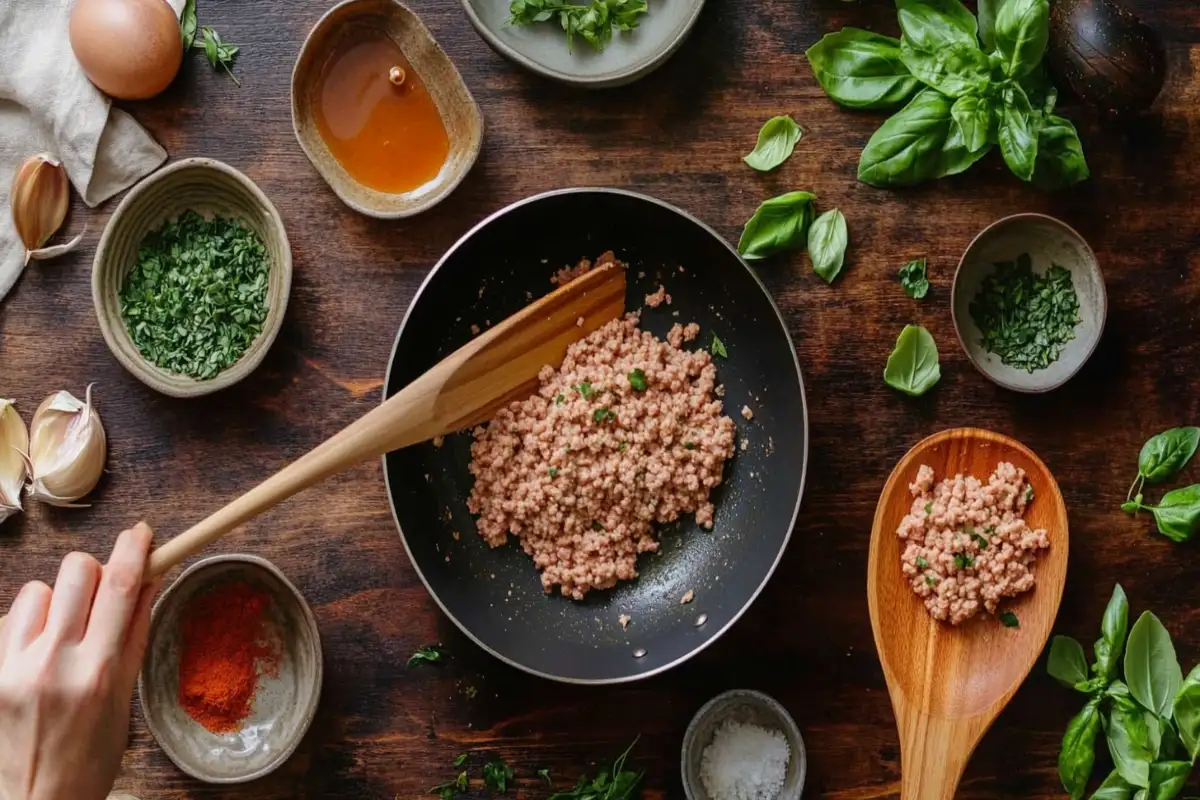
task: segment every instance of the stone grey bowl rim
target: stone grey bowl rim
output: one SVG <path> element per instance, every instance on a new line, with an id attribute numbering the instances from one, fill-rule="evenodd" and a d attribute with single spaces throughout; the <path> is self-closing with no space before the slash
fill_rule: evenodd
<path id="1" fill-rule="evenodd" d="M 700 724 L 715 712 L 717 705 L 723 701 L 737 701 L 747 705 L 756 705 L 767 710 L 779 719 L 783 733 L 792 749 L 791 757 L 797 759 L 797 785 L 795 795 L 789 797 L 781 794 L 777 800 L 794 800 L 802 796 L 807 776 L 807 755 L 804 740 L 797 725 L 787 710 L 775 699 L 760 691 L 749 689 L 733 689 L 721 693 L 707 701 L 694 715 L 685 732 L 681 749 L 681 777 L 686 797 L 690 800 L 697 800 L 697 796 L 693 790 L 693 784 L 699 782 L 699 776 L 693 776 L 689 768 L 689 753 L 702 744 L 696 741 Z"/>
<path id="2" fill-rule="evenodd" d="M 707 0 L 695 0 L 695 6 L 677 35 L 668 42 L 665 47 L 653 56 L 619 71 L 594 77 L 585 77 L 546 67 L 505 42 L 480 19 L 469 0 L 460 0 L 463 10 L 475 31 L 495 52 L 534 73 L 566 85 L 590 89 L 614 88 L 630 84 L 651 73 L 668 60 L 682 45 L 694 27 Z"/>
<path id="3" fill-rule="evenodd" d="M 1108 306 L 1107 290 L 1099 260 L 1089 243 L 1075 228 L 1057 217 L 1038 212 L 1022 212 L 1003 217 L 989 224 L 973 237 L 959 260 L 951 287 L 950 305 L 953 324 L 958 342 L 971 365 L 987 379 L 1004 388 L 1024 394 L 1042 394 L 1059 388 L 1077 374 L 1093 355 L 1101 340 L 1106 322 Z M 967 345 L 957 311 L 956 299 L 959 287 L 959 281 L 968 258 L 979 243 L 996 229 L 1030 222 L 1044 222 L 1058 228 L 1081 245 L 1089 260 L 1089 268 L 1099 274 L 1100 304 L 1097 315 L 1097 331 L 1094 340 L 1077 365 L 1059 380 L 1032 387 L 1022 387 L 1004 380 L 993 374 L 975 359 Z"/>
<path id="4" fill-rule="evenodd" d="M 226 553 L 205 557 L 187 567 L 160 595 L 152 607 L 150 629 L 152 635 L 158 616 L 171 595 L 187 580 L 194 579 L 195 574 L 207 568 L 224 563 L 241 563 L 266 571 L 286 587 L 294 597 L 306 624 L 311 631 L 316 652 L 315 686 L 305 712 L 303 724 L 291 735 L 287 746 L 279 750 L 275 758 L 265 766 L 246 775 L 233 778 L 220 778 L 200 773 L 191 765 L 181 760 L 171 746 L 160 734 L 156 719 L 149 713 L 144 689 L 145 663 L 139 669 L 137 685 L 139 705 L 143 719 L 156 744 L 180 770 L 193 777 L 210 784 L 236 784 L 250 782 L 273 772 L 288 760 L 297 748 L 309 729 L 319 706 L 323 686 L 324 660 L 319 628 L 311 608 L 301 592 L 272 562 L 260 556 L 246 553 Z"/>

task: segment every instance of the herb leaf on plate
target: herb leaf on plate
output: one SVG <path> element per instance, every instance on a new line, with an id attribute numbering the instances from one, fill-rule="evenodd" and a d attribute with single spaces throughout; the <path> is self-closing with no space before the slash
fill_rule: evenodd
<path id="1" fill-rule="evenodd" d="M 1085 653 L 1081 643 L 1070 637 L 1057 635 L 1052 639 L 1047 665 L 1047 672 L 1060 683 L 1069 688 L 1073 688 L 1088 679 L 1088 670 Z"/>
<path id="2" fill-rule="evenodd" d="M 1134 700 L 1160 717 L 1169 717 L 1172 703 L 1182 683 L 1182 674 L 1169 633 L 1153 613 L 1145 611 L 1130 630 L 1124 660 L 1125 681 Z"/>
<path id="3" fill-rule="evenodd" d="M 508 24 L 516 26 L 547 22 L 560 26 L 566 36 L 568 51 L 573 48 L 575 37 L 582 38 L 597 51 L 602 51 L 611 40 L 613 31 L 630 31 L 638 27 L 640 16 L 648 12 L 647 0 L 590 0 L 588 4 L 581 5 L 565 0 L 512 0 L 509 8 L 510 16 Z"/>
<path id="4" fill-rule="evenodd" d="M 802 136 L 803 132 L 799 125 L 789 116 L 776 116 L 766 122 L 760 130 L 755 147 L 752 152 L 746 155 L 743 161 L 756 170 L 765 172 L 775 169 L 790 157 L 796 144 Z"/>
<path id="5" fill-rule="evenodd" d="M 444 653 L 440 644 L 430 644 L 419 647 L 412 655 L 407 663 L 407 667 L 411 668 L 424 663 L 434 663 L 442 660 Z"/>
<path id="6" fill-rule="evenodd" d="M 813 202 L 816 198 L 814 194 L 802 191 L 794 191 L 770 199 L 762 203 L 745 225 L 738 243 L 738 253 L 748 260 L 762 259 L 784 250 L 798 248 L 806 244 L 806 236 L 814 215 Z"/>
<path id="7" fill-rule="evenodd" d="M 1064 734 L 1058 760 L 1058 769 L 1062 785 L 1073 800 L 1082 798 L 1092 771 L 1095 759 L 1095 742 L 1101 727 L 1100 709 L 1100 698 L 1096 697 L 1091 699 L 1077 715 L 1070 721 Z"/>
<path id="8" fill-rule="evenodd" d="M 930 287 L 927 277 L 927 264 L 925 258 L 911 260 L 899 270 L 898 275 L 903 289 L 909 297 L 919 300 L 926 296 Z"/>
<path id="9" fill-rule="evenodd" d="M 896 345 L 889 357 L 884 372 L 884 380 L 890 386 L 910 396 L 922 396 L 940 380 L 940 369 L 938 352 L 932 336 L 923 326 L 907 325 L 898 337 Z"/>
<path id="10" fill-rule="evenodd" d="M 858 169 L 858 179 L 876 187 L 912 185 L 935 176 L 938 172 L 940 155 L 950 131 L 952 100 L 936 90 L 926 87 L 900 111 L 887 120 L 872 136 L 861 154 Z"/>
<path id="11" fill-rule="evenodd" d="M 832 283 L 843 267 L 845 252 L 848 245 L 848 233 L 845 218 L 840 210 L 832 209 L 821 214 L 811 225 L 808 232 L 808 251 L 815 272 L 827 283 Z"/>
<path id="12" fill-rule="evenodd" d="M 897 39 L 861 29 L 848 27 L 827 35 L 806 51 L 806 56 L 819 83 L 830 98 L 844 107 L 863 109 L 895 110 L 907 103 L 922 84 L 908 71 L 901 58 L 901 42 Z"/>
<path id="13" fill-rule="evenodd" d="M 994 30 L 995 48 L 1002 57 L 1001 67 L 1005 75 L 1011 78 L 1020 78 L 1031 72 L 1041 64 L 1049 38 L 1049 0 L 1004 0 L 997 13 Z"/>

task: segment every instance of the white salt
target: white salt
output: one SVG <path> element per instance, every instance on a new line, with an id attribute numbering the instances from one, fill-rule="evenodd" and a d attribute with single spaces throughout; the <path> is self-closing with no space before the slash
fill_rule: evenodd
<path id="1" fill-rule="evenodd" d="M 784 786 L 790 752 L 786 738 L 780 731 L 727 719 L 716 731 L 712 741 L 702 753 L 700 775 L 705 790 L 713 800 L 770 800 L 777 797 Z"/>

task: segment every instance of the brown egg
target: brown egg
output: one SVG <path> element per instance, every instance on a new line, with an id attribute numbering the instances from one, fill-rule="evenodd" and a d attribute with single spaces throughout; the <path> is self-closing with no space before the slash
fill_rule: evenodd
<path id="1" fill-rule="evenodd" d="M 88 78 L 103 92 L 120 99 L 145 99 L 158 94 L 171 83 L 182 62 L 182 44 L 178 20 L 166 0 L 77 0 L 70 17 L 69 36 L 73 51 Z"/>

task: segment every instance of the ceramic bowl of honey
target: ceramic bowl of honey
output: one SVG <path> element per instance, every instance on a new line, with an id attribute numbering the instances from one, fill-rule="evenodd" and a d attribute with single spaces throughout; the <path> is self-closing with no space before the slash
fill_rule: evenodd
<path id="1" fill-rule="evenodd" d="M 473 166 L 482 144 L 483 117 L 459 72 L 418 17 L 396 0 L 347 0 L 332 8 L 319 19 L 302 47 L 292 74 L 291 94 L 293 126 L 298 142 L 316 169 L 343 202 L 364 215 L 390 219 L 408 217 L 432 207 L 451 193 Z"/>

